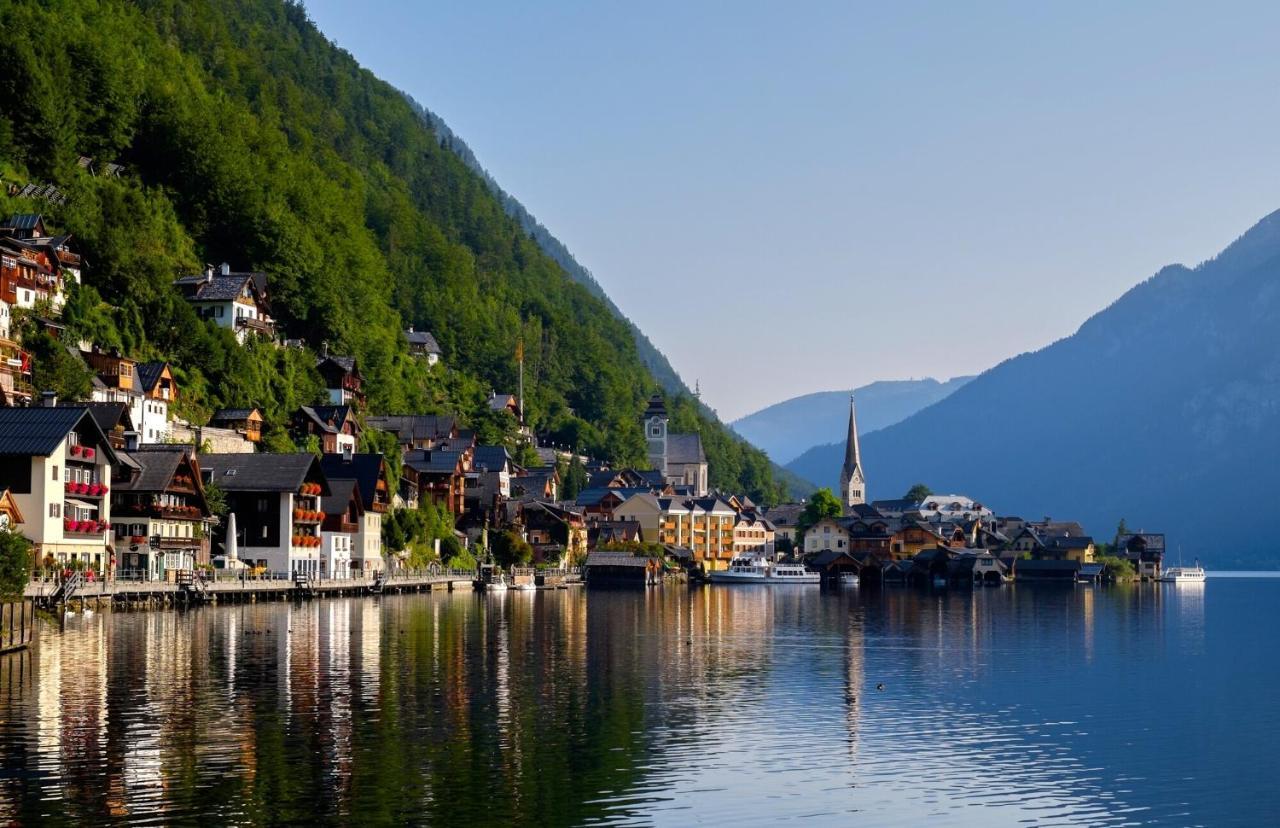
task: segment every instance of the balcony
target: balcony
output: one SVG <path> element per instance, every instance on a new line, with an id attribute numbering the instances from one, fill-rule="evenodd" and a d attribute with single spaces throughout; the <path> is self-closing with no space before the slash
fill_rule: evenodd
<path id="1" fill-rule="evenodd" d="M 101 498 L 107 494 L 109 490 L 105 484 L 95 483 L 67 482 L 64 485 L 64 492 L 69 495 L 74 495 L 78 497 Z"/>
<path id="2" fill-rule="evenodd" d="M 104 522 L 92 519 L 80 520 L 64 519 L 64 534 L 74 536 L 90 537 L 99 536 L 110 530 L 111 526 L 109 522 Z"/>
<path id="3" fill-rule="evenodd" d="M 304 525 L 312 525 L 317 524 L 323 521 L 325 517 L 325 513 L 321 511 L 302 509 L 295 509 L 293 512 L 293 519 L 295 524 Z"/>

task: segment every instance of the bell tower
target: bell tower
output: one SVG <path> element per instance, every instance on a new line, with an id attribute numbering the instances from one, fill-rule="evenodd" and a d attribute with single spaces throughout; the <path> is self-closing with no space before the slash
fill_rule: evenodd
<path id="1" fill-rule="evenodd" d="M 866 482 L 860 459 L 860 451 L 857 428 L 855 402 L 851 394 L 848 430 L 844 463 L 842 468 L 840 484 L 845 510 L 847 514 L 853 506 L 866 503 Z"/>
<path id="2" fill-rule="evenodd" d="M 661 395 L 655 394 L 650 400 L 642 419 L 647 448 L 647 457 L 651 467 L 661 472 L 665 479 L 667 472 L 667 443 L 669 418 Z"/>

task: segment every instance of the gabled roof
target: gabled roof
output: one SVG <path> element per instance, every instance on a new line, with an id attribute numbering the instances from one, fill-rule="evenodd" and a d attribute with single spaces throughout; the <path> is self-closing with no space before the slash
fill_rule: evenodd
<path id="1" fill-rule="evenodd" d="M 328 418 L 320 414 L 318 407 L 306 406 L 301 406 L 296 416 L 311 422 L 322 432 L 336 433 L 340 430 L 335 424 L 331 424 Z"/>
<path id="2" fill-rule="evenodd" d="M 707 462 L 699 434 L 668 434 L 667 443 L 666 459 L 668 463 L 685 464 L 698 464 Z"/>
<path id="3" fill-rule="evenodd" d="M 114 430 L 117 426 L 121 427 L 126 431 L 133 431 L 134 427 L 131 418 L 129 405 L 124 402 L 86 402 L 79 405 L 87 408 L 100 428 L 106 433 Z"/>
<path id="4" fill-rule="evenodd" d="M 327 364 L 332 364 L 345 373 L 358 373 L 356 359 L 354 356 L 346 355 L 328 355 L 318 358 L 316 364 L 317 368 L 322 368 Z"/>
<path id="5" fill-rule="evenodd" d="M 504 445 L 476 445 L 473 451 L 472 464 L 474 469 L 495 472 L 514 465 L 511 456 Z"/>
<path id="6" fill-rule="evenodd" d="M 0 456 L 50 456 L 74 429 L 87 429 L 93 438 L 96 448 L 104 452 L 104 456 L 112 465 L 118 461 L 104 433 L 85 406 L 35 406 L 26 408 L 0 408 Z"/>
<path id="7" fill-rule="evenodd" d="M 150 361 L 137 364 L 135 370 L 136 376 L 139 381 L 141 390 L 148 393 L 154 388 L 167 366 L 165 361 Z"/>
<path id="8" fill-rule="evenodd" d="M 381 415 L 368 417 L 366 422 L 369 427 L 394 433 L 400 441 L 416 441 L 433 440 L 449 436 L 456 428 L 456 418 L 444 415 Z"/>
<path id="9" fill-rule="evenodd" d="M 776 526 L 794 526 L 799 516 L 805 508 L 805 504 L 799 503 L 790 503 L 769 507 L 763 510 L 763 514 Z"/>
<path id="10" fill-rule="evenodd" d="M 406 337 L 411 345 L 417 346 L 427 353 L 441 354 L 442 352 L 438 343 L 434 337 L 430 332 L 422 331 L 416 331 L 411 328 L 406 331 Z"/>
<path id="11" fill-rule="evenodd" d="M 414 450 L 406 453 L 404 459 L 404 466 L 420 473 L 451 473 L 456 470 L 462 456 L 462 452 L 450 451 Z"/>
<path id="12" fill-rule="evenodd" d="M 321 498 L 321 508 L 327 515 L 345 514 L 349 505 L 354 497 L 358 506 L 358 513 L 362 514 L 364 510 L 363 496 L 355 479 L 329 480 L 330 493 Z"/>
<path id="13" fill-rule="evenodd" d="M 366 510 L 371 509 L 375 501 L 377 482 L 382 472 L 384 457 L 379 453 L 361 453 L 352 455 L 350 460 L 346 460 L 343 454 L 324 454 L 321 458 L 321 469 L 332 485 L 334 481 L 353 480 L 357 482 L 363 505 Z"/>
<path id="14" fill-rule="evenodd" d="M 220 409 L 215 412 L 210 420 L 210 424 L 214 424 L 220 422 L 232 422 L 251 419 L 256 415 L 257 419 L 261 420 L 262 416 L 257 408 L 230 408 L 226 409 Z"/>
<path id="15" fill-rule="evenodd" d="M 642 568 L 647 566 L 649 562 L 648 558 L 637 556 L 627 552 L 597 550 L 589 552 L 585 563 L 586 567 L 602 566 L 621 567 L 637 567 Z"/>
<path id="16" fill-rule="evenodd" d="M 256 491 L 289 492 L 297 491 L 309 476 L 325 480 L 318 458 L 310 453 L 276 454 L 234 453 L 200 454 L 200 463 L 203 472 L 207 472 L 207 479 L 228 491 Z M 325 489 L 323 494 L 328 492 L 327 482 L 321 482 Z"/>
<path id="17" fill-rule="evenodd" d="M 116 491 L 153 492 L 161 492 L 169 487 L 174 476 L 182 464 L 184 457 L 191 448 L 183 446 L 143 446 L 133 452 L 120 452 L 121 461 L 128 463 L 138 470 L 127 480 L 121 481 L 117 480 L 114 484 Z"/>
<path id="18" fill-rule="evenodd" d="M 27 231 L 35 230 L 43 224 L 42 217 L 40 214 L 29 213 L 27 214 L 12 214 L 0 227 L 8 229 Z"/>

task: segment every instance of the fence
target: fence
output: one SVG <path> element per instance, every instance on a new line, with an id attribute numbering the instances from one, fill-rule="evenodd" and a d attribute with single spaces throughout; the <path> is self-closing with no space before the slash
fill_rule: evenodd
<path id="1" fill-rule="evenodd" d="M 0 653 L 25 648 L 31 643 L 35 627 L 34 610 L 34 603 L 29 601 L 0 602 Z"/>

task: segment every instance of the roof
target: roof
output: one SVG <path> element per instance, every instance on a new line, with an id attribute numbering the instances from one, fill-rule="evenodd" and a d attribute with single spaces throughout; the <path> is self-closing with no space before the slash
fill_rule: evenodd
<path id="1" fill-rule="evenodd" d="M 377 482 L 381 473 L 384 458 L 381 453 L 361 453 L 352 455 L 349 461 L 341 454 L 324 454 L 321 458 L 321 467 L 325 476 L 333 486 L 335 481 L 352 480 L 357 482 L 363 505 L 366 510 L 371 509 L 375 500 Z"/>
<path id="2" fill-rule="evenodd" d="M 438 354 L 442 353 L 439 344 L 430 332 L 422 331 L 415 331 L 411 328 L 406 332 L 406 336 L 410 344 L 419 347 L 426 352 Z"/>
<path id="3" fill-rule="evenodd" d="M 29 213 L 27 214 L 15 214 L 10 216 L 5 222 L 3 227 L 18 230 L 35 230 L 42 222 L 42 218 L 40 214 Z"/>
<path id="4" fill-rule="evenodd" d="M 686 464 L 698 464 L 707 462 L 699 434 L 669 434 L 667 439 L 666 462 L 671 463 Z"/>
<path id="5" fill-rule="evenodd" d="M 862 565 L 855 557 L 845 550 L 824 550 L 815 554 L 807 559 L 806 565 L 810 567 L 825 567 L 829 566 L 837 560 L 846 559 L 853 563 Z"/>
<path id="6" fill-rule="evenodd" d="M 150 361 L 148 362 L 138 363 L 135 368 L 135 373 L 138 380 L 143 391 L 151 391 L 159 380 L 164 370 L 167 366 L 167 363 L 163 361 Z"/>
<path id="7" fill-rule="evenodd" d="M 1015 575 L 1020 572 L 1037 573 L 1063 572 L 1068 571 L 1077 572 L 1080 567 L 1080 563 L 1073 560 L 1029 559 L 1017 558 L 1014 562 Z"/>
<path id="8" fill-rule="evenodd" d="M 512 458 L 505 446 L 501 445 L 476 445 L 473 451 L 473 469 L 489 471 L 499 471 L 512 464 Z"/>
<path id="9" fill-rule="evenodd" d="M 511 394 L 493 394 L 488 401 L 488 406 L 491 410 L 498 411 L 513 407 L 518 408 L 518 402 L 516 396 Z"/>
<path id="10" fill-rule="evenodd" d="M 0 456 L 50 456 L 72 431 L 80 428 L 87 429 L 109 463 L 116 463 L 117 459 L 102 429 L 85 406 L 36 406 L 24 408 L 0 408 Z"/>
<path id="11" fill-rule="evenodd" d="M 329 480 L 330 493 L 321 498 L 321 509 L 327 514 L 344 514 L 353 497 L 358 495 L 358 483 L 355 479 Z M 363 502 L 363 497 L 358 499 Z"/>
<path id="12" fill-rule="evenodd" d="M 210 419 L 210 423 L 233 421 L 247 420 L 256 413 L 259 419 L 261 419 L 261 415 L 256 408 L 230 408 L 217 410 Z"/>
<path id="13" fill-rule="evenodd" d="M 87 402 L 80 405 L 88 409 L 99 427 L 105 432 L 113 431 L 117 426 L 122 426 L 127 432 L 134 429 L 129 410 L 129 405 L 124 402 Z"/>
<path id="14" fill-rule="evenodd" d="M 798 503 L 782 504 L 765 509 L 763 513 L 768 520 L 776 526 L 793 526 L 804 509 L 806 504 Z"/>
<path id="15" fill-rule="evenodd" d="M 407 451 L 404 457 L 404 466 L 420 473 L 451 473 L 456 470 L 462 453 L 457 451 L 425 450 Z"/>
<path id="16" fill-rule="evenodd" d="M 849 405 L 849 416 L 844 459 L 842 469 L 842 481 L 848 481 L 856 471 L 860 471 L 860 453 L 856 417 L 855 401 L 851 393 Z"/>
<path id="17" fill-rule="evenodd" d="M 200 454 L 201 471 L 208 473 L 208 479 L 226 491 L 261 491 L 290 492 L 295 491 L 311 476 L 323 478 L 318 459 L 314 454 L 306 453 L 281 454 L 229 453 Z"/>
<path id="18" fill-rule="evenodd" d="M 369 427 L 395 433 L 400 441 L 408 440 L 412 441 L 431 440 L 449 436 L 456 428 L 456 420 L 453 416 L 433 415 L 385 415 L 368 417 L 366 422 Z"/>
<path id="19" fill-rule="evenodd" d="M 331 363 L 346 373 L 351 373 L 356 371 L 356 357 L 348 355 L 327 355 L 319 358 L 316 364 L 318 368 L 323 366 L 327 363 Z"/>
<path id="20" fill-rule="evenodd" d="M 330 412 L 336 407 L 330 406 L 305 406 L 300 406 L 297 415 L 309 420 L 315 424 L 321 431 L 335 433 L 340 430 L 335 417 L 334 424 L 329 423 L 332 416 Z"/>
<path id="21" fill-rule="evenodd" d="M 667 418 L 667 413 L 663 397 L 659 394 L 654 394 L 650 399 L 643 415 L 644 420 L 652 417 Z"/>
<path id="22" fill-rule="evenodd" d="M 181 464 L 187 447 L 182 446 L 169 447 L 143 448 L 127 453 L 121 453 L 122 460 L 126 458 L 138 469 L 138 474 L 132 475 L 129 481 L 116 481 L 114 485 L 117 491 L 162 491 L 168 487 L 174 475 Z"/>
<path id="23" fill-rule="evenodd" d="M 203 275 L 182 277 L 174 283 L 190 289 L 187 297 L 193 301 L 232 301 L 240 296 L 247 283 L 255 281 L 253 272 L 226 273 L 216 273 L 210 277 Z M 257 292 L 256 282 L 253 290 Z"/>
<path id="24" fill-rule="evenodd" d="M 647 566 L 649 562 L 648 558 L 636 556 L 628 552 L 612 551 L 598 551 L 589 552 L 585 563 L 585 567 L 602 566 L 627 567 L 637 567 L 642 568 Z"/>

